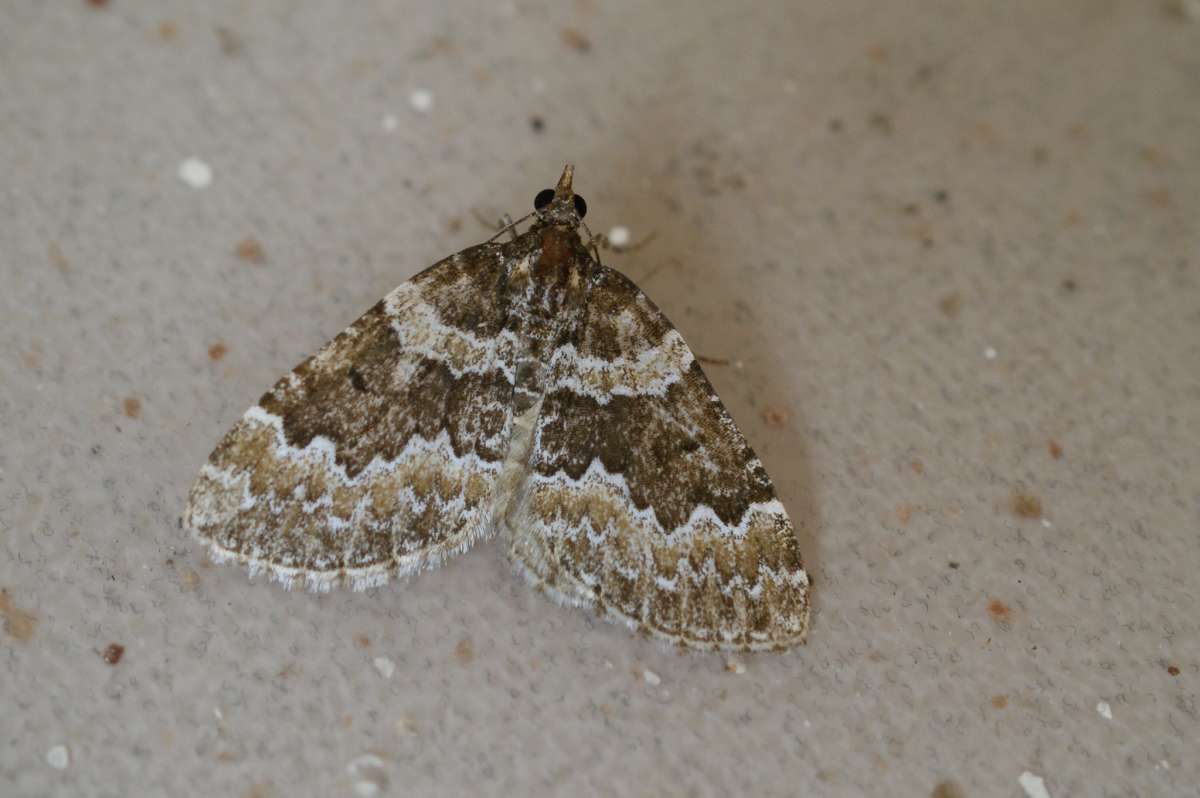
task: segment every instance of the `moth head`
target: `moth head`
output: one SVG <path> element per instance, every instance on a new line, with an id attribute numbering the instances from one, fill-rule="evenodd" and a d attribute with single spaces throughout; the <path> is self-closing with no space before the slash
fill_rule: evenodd
<path id="1" fill-rule="evenodd" d="M 534 203 L 535 210 L 540 218 L 553 223 L 563 223 L 576 226 L 587 213 L 587 202 L 572 191 L 573 166 L 567 163 L 555 189 L 548 188 L 541 191 L 535 196 Z"/>

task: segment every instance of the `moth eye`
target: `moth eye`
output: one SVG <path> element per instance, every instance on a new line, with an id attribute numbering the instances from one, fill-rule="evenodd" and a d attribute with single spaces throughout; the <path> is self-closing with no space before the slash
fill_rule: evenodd
<path id="1" fill-rule="evenodd" d="M 547 188 L 539 192 L 534 199 L 534 206 L 536 210 L 541 210 L 551 203 L 555 195 L 554 189 Z"/>
<path id="2" fill-rule="evenodd" d="M 574 195 L 573 198 L 574 206 L 577 216 L 581 219 L 587 214 L 587 203 L 580 195 Z"/>

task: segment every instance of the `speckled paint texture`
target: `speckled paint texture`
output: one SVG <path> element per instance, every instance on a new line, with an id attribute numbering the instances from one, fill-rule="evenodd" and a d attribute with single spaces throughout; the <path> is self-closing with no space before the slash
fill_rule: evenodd
<path id="1" fill-rule="evenodd" d="M 1200 21 L 1188 2 L 926 3 L 923 8 L 863 2 L 617 3 L 326 4 L 69 1 L 9 4 L 0 14 L 0 795 L 11 796 L 470 794 L 1019 796 L 1040 785 L 1048 795 L 1194 795 L 1200 771 L 1190 739 L 1200 738 L 1200 455 Z M 188 485 L 216 439 L 279 376 L 419 269 L 490 235 L 479 220 L 520 213 L 568 160 L 596 231 L 626 225 L 640 250 L 606 257 L 643 287 L 678 326 L 771 475 L 796 524 L 816 587 L 809 644 L 781 655 L 684 655 L 538 597 L 511 573 L 497 544 L 483 544 L 441 569 L 378 591 L 311 596 L 209 565 L 177 525 Z"/>

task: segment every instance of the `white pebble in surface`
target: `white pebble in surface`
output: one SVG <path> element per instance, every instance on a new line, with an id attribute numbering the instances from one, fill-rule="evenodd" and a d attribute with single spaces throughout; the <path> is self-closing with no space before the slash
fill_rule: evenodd
<path id="1" fill-rule="evenodd" d="M 984 352 L 984 357 L 989 360 L 995 360 L 998 356 L 997 350 L 989 346 Z"/>
<path id="2" fill-rule="evenodd" d="M 432 109 L 434 102 L 434 95 L 432 91 L 424 88 L 418 88 L 411 93 L 409 100 L 413 109 L 420 113 L 427 113 Z"/>
<path id="3" fill-rule="evenodd" d="M 192 188 L 201 189 L 208 187 L 212 183 L 213 175 L 212 169 L 206 162 L 194 157 L 189 157 L 181 162 L 178 169 L 178 175 L 181 180 Z"/>
<path id="4" fill-rule="evenodd" d="M 1108 720 L 1112 720 L 1113 716 L 1110 705 L 1106 702 L 1102 701 L 1096 705 L 1096 711 L 1103 717 Z"/>
<path id="5" fill-rule="evenodd" d="M 1050 795 L 1045 786 L 1043 778 L 1027 771 L 1021 774 L 1019 778 L 1019 783 L 1029 798 L 1050 798 Z"/>
<path id="6" fill-rule="evenodd" d="M 1043 527 L 1048 528 L 1052 528 L 1053 524 L 1047 519 L 1043 518 L 1041 522 L 1042 522 Z"/>
<path id="7" fill-rule="evenodd" d="M 52 767 L 58 770 L 65 770 L 69 764 L 69 753 L 67 749 L 64 745 L 57 745 L 48 750 L 46 754 L 46 761 Z"/>
<path id="8" fill-rule="evenodd" d="M 373 662 L 375 668 L 385 679 L 389 679 L 393 676 L 395 669 L 395 663 L 386 657 L 376 657 Z"/>
<path id="9" fill-rule="evenodd" d="M 355 782 L 354 787 L 355 795 L 364 798 L 369 798 L 380 794 L 381 790 L 377 782 L 363 779 Z"/>
<path id="10" fill-rule="evenodd" d="M 351 761 L 347 766 L 347 772 L 354 781 L 353 788 L 356 795 L 362 798 L 379 795 L 387 787 L 389 782 L 386 770 L 386 763 L 378 756 L 371 754 L 364 754 Z"/>
<path id="11" fill-rule="evenodd" d="M 398 128 L 399 122 L 398 118 L 393 114 L 385 114 L 381 121 L 382 128 L 386 131 L 390 132 L 394 131 Z"/>
<path id="12" fill-rule="evenodd" d="M 661 684 L 661 677 L 653 671 L 648 669 L 644 669 L 643 674 L 644 681 L 648 684 L 654 686 Z"/>
<path id="13" fill-rule="evenodd" d="M 619 225 L 611 228 L 607 235 L 609 241 L 613 247 L 620 249 L 629 245 L 631 238 L 631 233 L 628 227 Z"/>

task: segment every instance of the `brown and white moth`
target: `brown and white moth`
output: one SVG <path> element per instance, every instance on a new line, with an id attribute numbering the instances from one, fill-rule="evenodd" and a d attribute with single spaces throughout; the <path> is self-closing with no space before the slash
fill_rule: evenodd
<path id="1" fill-rule="evenodd" d="M 667 641 L 699 649 L 776 650 L 804 640 L 809 620 L 809 584 L 792 524 L 761 463 L 729 416 L 680 333 L 633 282 L 595 259 L 578 233 L 586 206 L 572 191 L 572 167 L 567 165 L 555 189 L 539 193 L 528 232 L 473 247 L 441 261 L 402 284 L 263 395 L 218 444 L 190 492 L 184 521 L 217 561 L 237 561 L 284 584 L 322 592 L 341 582 L 361 591 L 435 566 L 479 540 L 503 534 L 513 566 L 531 584 L 562 604 L 594 608 L 600 616 Z"/>

